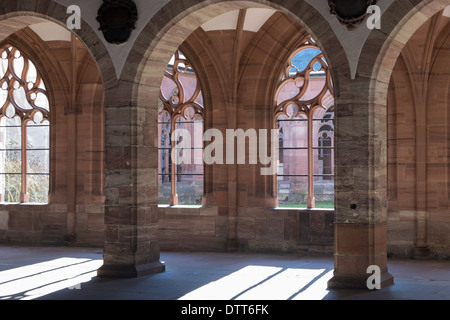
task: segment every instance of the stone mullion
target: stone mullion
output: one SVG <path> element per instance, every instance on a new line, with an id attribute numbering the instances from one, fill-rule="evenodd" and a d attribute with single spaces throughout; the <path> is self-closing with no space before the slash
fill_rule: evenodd
<path id="1" fill-rule="evenodd" d="M 310 112 L 308 116 L 308 188 L 307 207 L 311 209 L 311 208 L 315 208 L 314 185 L 314 165 L 313 142 L 313 112 Z"/>
<path id="2" fill-rule="evenodd" d="M 174 135 L 176 128 L 176 119 L 172 114 L 171 117 L 171 133 L 169 138 L 172 140 L 171 143 L 171 149 L 170 151 L 172 155 L 171 163 L 172 161 L 171 170 L 171 192 L 169 202 L 171 206 L 175 206 L 178 205 L 177 182 L 177 167 L 176 163 L 177 163 L 176 157 L 178 156 L 178 152 L 173 152 L 176 151 L 177 141 L 174 141 Z"/>
<path id="3" fill-rule="evenodd" d="M 23 203 L 28 203 L 29 201 L 29 195 L 27 192 L 27 163 L 28 165 L 27 158 L 27 125 L 26 121 L 22 121 L 21 130 L 21 163 L 22 161 L 21 170 L 21 185 L 20 202 Z"/>

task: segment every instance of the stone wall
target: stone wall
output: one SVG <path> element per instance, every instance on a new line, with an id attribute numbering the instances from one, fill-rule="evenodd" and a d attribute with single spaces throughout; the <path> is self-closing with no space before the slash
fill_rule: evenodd
<path id="1" fill-rule="evenodd" d="M 205 166 L 205 185 L 203 207 L 194 208 L 162 206 L 158 207 L 159 241 L 162 250 L 217 251 L 240 250 L 244 251 L 332 253 L 334 240 L 333 233 L 334 210 L 306 210 L 272 209 L 277 205 L 276 181 L 273 177 L 261 176 L 260 165 L 213 164 Z M 205 98 L 205 129 L 214 128 L 222 131 L 225 138 L 225 129 L 272 129 L 272 111 L 274 107 L 274 92 L 283 63 L 283 57 L 287 58 L 304 40 L 307 34 L 299 25 L 281 13 L 275 13 L 257 33 L 243 30 L 219 30 L 205 31 L 199 28 L 184 41 L 180 48 L 193 66 L 199 80 L 203 84 L 202 88 Z M 247 163 L 249 158 L 247 143 L 246 148 Z M 279 41 L 273 41 L 277 36 Z"/>
<path id="2" fill-rule="evenodd" d="M 98 205 L 87 205 L 82 208 L 78 207 L 76 214 L 77 219 L 76 224 L 76 237 L 72 237 L 67 231 L 68 221 L 69 217 L 67 205 L 63 204 L 37 205 L 14 204 L 10 205 L 1 205 L 0 218 L 0 243 L 35 245 L 66 245 L 95 246 L 102 247 L 104 240 L 104 210 L 102 206 Z"/>
<path id="3" fill-rule="evenodd" d="M 449 132 L 450 122 L 449 97 L 448 93 L 450 70 L 450 43 L 448 39 L 450 28 L 448 17 L 443 16 L 441 11 L 424 24 L 412 37 L 403 50 L 395 66 L 390 85 L 388 108 L 388 151 L 389 188 L 388 199 L 388 238 L 389 252 L 395 256 L 410 257 L 431 255 L 441 258 L 450 258 L 450 231 L 450 156 L 449 150 L 450 137 Z"/>
<path id="4" fill-rule="evenodd" d="M 250 208 L 241 208 L 237 220 L 237 246 L 240 251 L 261 252 L 283 252 L 311 254 L 332 254 L 334 241 L 334 210 L 306 210 L 284 209 Z M 172 208 L 161 205 L 158 209 L 159 229 L 159 237 L 162 250 L 183 251 L 217 251 L 221 252 L 229 250 L 228 227 L 228 217 L 219 214 L 217 208 L 209 207 L 182 207 Z"/>
<path id="5" fill-rule="evenodd" d="M 104 96 L 102 83 L 98 69 L 91 55 L 80 41 L 73 37 L 71 41 L 44 41 L 29 28 L 24 28 L 3 41 L 17 46 L 35 63 L 44 80 L 49 93 L 51 120 L 50 189 L 49 194 L 49 204 L 0 204 L 1 219 L 0 242 L 34 244 L 54 244 L 104 246 L 104 186 L 103 182 L 104 138 Z"/>

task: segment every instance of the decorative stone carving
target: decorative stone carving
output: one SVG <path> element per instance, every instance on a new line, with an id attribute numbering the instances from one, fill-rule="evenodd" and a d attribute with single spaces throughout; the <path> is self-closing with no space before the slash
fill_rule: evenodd
<path id="1" fill-rule="evenodd" d="M 138 18 L 138 14 L 136 4 L 131 0 L 103 0 L 103 3 L 98 12 L 97 20 L 100 24 L 99 30 L 101 30 L 107 42 L 114 44 L 119 44 L 127 42 L 132 32 L 135 28 L 135 24 Z"/>
<path id="2" fill-rule="evenodd" d="M 357 0 L 353 1 L 343 0 L 330 0 L 328 1 L 330 8 L 330 14 L 335 15 L 342 24 L 346 25 L 349 30 L 353 30 L 355 28 L 365 20 L 368 15 L 367 10 L 369 6 L 376 4 L 377 0 Z"/>

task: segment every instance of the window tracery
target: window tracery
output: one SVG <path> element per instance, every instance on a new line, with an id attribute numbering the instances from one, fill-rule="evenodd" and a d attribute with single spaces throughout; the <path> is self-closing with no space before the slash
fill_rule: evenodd
<path id="1" fill-rule="evenodd" d="M 201 91 L 194 70 L 183 53 L 177 50 L 168 66 L 161 84 L 158 125 L 159 137 L 159 203 L 172 205 L 185 204 L 201 204 L 203 192 L 203 124 L 204 110 Z M 179 134 L 186 129 L 189 133 L 190 141 L 183 141 L 185 137 Z M 187 161 L 176 161 L 182 158 Z"/>
<path id="2" fill-rule="evenodd" d="M 0 49 L 0 166 L 0 191 L 3 202 L 27 202 L 44 203 L 48 202 L 50 162 L 50 110 L 48 97 L 44 81 L 32 61 L 28 58 L 17 48 L 9 44 Z"/>
<path id="3" fill-rule="evenodd" d="M 300 47 L 291 54 L 287 61 L 277 88 L 274 112 L 274 127 L 283 131 L 283 144 L 280 148 L 280 162 L 277 177 L 277 184 L 279 204 L 283 206 L 295 206 L 311 208 L 318 206 L 332 206 L 334 201 L 334 95 L 330 69 L 322 52 L 312 39 L 307 39 Z"/>

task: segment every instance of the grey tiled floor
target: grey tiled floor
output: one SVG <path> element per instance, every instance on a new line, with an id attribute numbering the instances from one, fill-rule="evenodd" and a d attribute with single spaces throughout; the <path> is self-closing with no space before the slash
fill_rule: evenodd
<path id="1" fill-rule="evenodd" d="M 389 271 L 394 277 L 395 284 L 381 290 L 326 290 L 326 284 L 333 272 L 333 257 L 305 257 L 296 255 L 237 253 L 187 253 L 161 252 L 161 259 L 166 265 L 166 272 L 134 279 L 106 279 L 96 277 L 96 270 L 102 265 L 102 249 L 96 248 L 0 246 L 0 300 L 7 300 L 190 300 L 349 300 L 450 300 L 450 261 L 388 260 Z"/>

